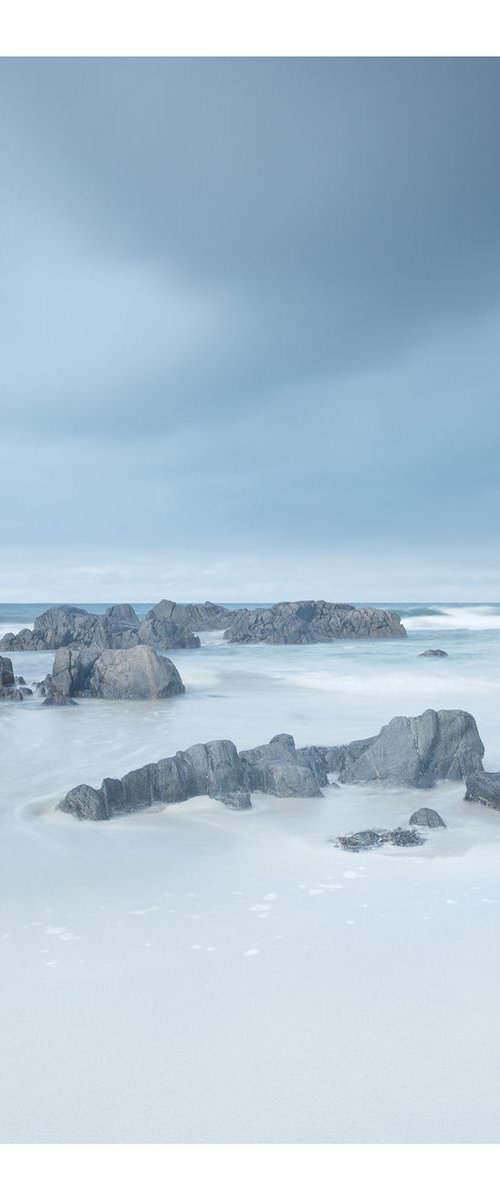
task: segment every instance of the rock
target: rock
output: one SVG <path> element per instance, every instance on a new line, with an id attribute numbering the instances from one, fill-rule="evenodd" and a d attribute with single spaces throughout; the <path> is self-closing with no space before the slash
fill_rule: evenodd
<path id="1" fill-rule="evenodd" d="M 200 646 L 200 640 L 190 630 L 186 625 L 174 620 L 172 614 L 177 607 L 174 603 L 165 600 L 154 606 L 138 626 L 137 634 L 139 641 L 158 649 L 185 648 L 196 648 Z"/>
<path id="2" fill-rule="evenodd" d="M 389 841 L 393 846 L 408 847 L 421 845 L 425 843 L 425 838 L 415 830 L 398 829 L 390 831 Z"/>
<path id="3" fill-rule="evenodd" d="M 10 658 L 0 656 L 0 699 L 7 699 L 13 701 L 23 701 L 25 697 L 31 696 L 33 694 L 30 688 L 27 687 L 24 680 L 21 681 L 21 677 L 15 677 L 13 671 L 12 662 Z"/>
<path id="4" fill-rule="evenodd" d="M 0 686 L 6 688 L 14 687 L 15 683 L 15 678 L 11 659 L 6 657 L 0 657 Z"/>
<path id="5" fill-rule="evenodd" d="M 101 614 L 93 614 L 75 605 L 57 606 L 50 608 L 36 618 L 33 630 L 22 630 L 18 635 L 7 633 L 0 642 L 0 649 L 19 650 L 56 650 L 66 646 L 109 649 L 123 649 L 142 644 L 148 644 L 159 649 L 199 647 L 199 639 L 195 638 L 189 630 L 186 623 L 180 624 L 166 615 L 174 609 L 183 608 L 166 601 L 151 610 L 142 623 L 131 605 L 122 604 L 113 605 Z"/>
<path id="6" fill-rule="evenodd" d="M 224 637 L 231 642 L 250 643 L 258 642 L 295 644 L 312 643 L 342 639 L 377 638 L 402 638 L 408 636 L 397 614 L 380 609 L 360 608 L 345 604 L 332 604 L 320 600 L 277 604 L 270 608 L 242 612 L 234 618 Z"/>
<path id="7" fill-rule="evenodd" d="M 127 773 L 121 780 L 104 779 L 100 790 L 90 789 L 89 819 L 93 804 L 101 819 L 127 812 L 139 811 L 153 805 L 178 803 L 197 795 L 208 795 L 231 808 L 242 809 L 250 807 L 250 790 L 265 791 L 280 796 L 318 797 L 322 794 L 312 769 L 296 762 L 297 753 L 293 739 L 288 735 L 278 735 L 273 742 L 239 754 L 231 740 L 220 740 L 197 744 L 172 756 Z M 79 789 L 75 788 L 58 807 L 67 812 L 75 808 L 75 816 L 85 816 Z M 256 779 L 257 784 L 251 788 L 248 783 L 249 775 Z M 85 805 L 89 799 L 85 792 Z"/>
<path id="8" fill-rule="evenodd" d="M 244 613 L 248 610 L 230 610 L 222 606 L 207 602 L 203 604 L 186 604 L 169 601 L 164 599 L 151 609 L 145 620 L 158 618 L 162 621 L 170 622 L 181 628 L 193 632 L 227 629 L 240 613 Z"/>
<path id="9" fill-rule="evenodd" d="M 15 682 L 17 686 L 26 686 L 26 680 L 21 676 L 15 676 Z"/>
<path id="10" fill-rule="evenodd" d="M 448 657 L 448 653 L 440 649 L 429 649 L 419 654 L 420 657 Z"/>
<path id="11" fill-rule="evenodd" d="M 128 604 L 116 604 L 109 607 L 106 611 L 105 615 L 115 621 L 129 626 L 136 629 L 140 625 L 140 620 L 132 606 Z"/>
<path id="12" fill-rule="evenodd" d="M 468 713 L 458 710 L 441 710 L 437 712 L 430 709 L 416 718 L 396 717 L 386 725 L 354 762 L 341 770 L 339 777 L 340 783 L 380 783 L 396 786 L 423 788 L 430 787 L 439 779 L 458 780 L 481 769 L 484 750 L 474 718 Z"/>
<path id="13" fill-rule="evenodd" d="M 104 796 L 101 790 L 97 790 L 83 783 L 70 790 L 64 799 L 57 807 L 61 811 L 71 814 L 79 819 L 92 820 L 96 821 L 108 819 L 109 815 Z"/>
<path id="14" fill-rule="evenodd" d="M 77 702 L 68 696 L 62 694 L 54 689 L 54 690 L 49 691 L 44 700 L 42 706 L 77 706 Z"/>
<path id="15" fill-rule="evenodd" d="M 238 791 L 219 794 L 214 795 L 213 798 L 228 807 L 235 810 L 246 810 L 252 807 L 250 795 L 249 791 Z"/>
<path id="16" fill-rule="evenodd" d="M 407 830 L 399 828 L 393 830 L 369 830 L 327 839 L 341 849 L 356 853 L 373 849 L 385 844 L 390 844 L 400 847 L 409 847 L 424 844 L 425 840 L 416 830 Z"/>
<path id="17" fill-rule="evenodd" d="M 138 699 L 161 698 L 179 694 L 185 690 L 180 675 L 173 663 L 147 646 L 140 645 L 127 649 L 111 650 L 62 648 L 56 652 L 52 674 L 49 678 L 51 691 L 68 697 L 85 696 L 114 699 Z"/>
<path id="18" fill-rule="evenodd" d="M 319 787 L 327 787 L 329 784 L 325 756 L 319 747 L 312 746 L 299 749 L 296 752 L 296 760 L 298 765 L 307 767 L 313 774 Z"/>
<path id="19" fill-rule="evenodd" d="M 430 828 L 442 827 L 446 828 L 446 824 L 437 811 L 428 807 L 423 807 L 413 812 L 409 819 L 409 824 L 419 826 Z"/>
<path id="20" fill-rule="evenodd" d="M 308 767 L 296 765 L 292 763 L 277 763 L 273 762 L 266 765 L 264 769 L 262 791 L 281 797 L 297 797 L 310 798 L 321 797 L 322 793 L 313 773 Z"/>
<path id="21" fill-rule="evenodd" d="M 375 739 L 373 736 L 369 738 L 356 740 L 346 745 L 327 747 L 312 747 L 308 748 L 308 752 L 313 751 L 322 757 L 324 761 L 326 771 L 329 773 L 339 773 L 348 767 L 357 760 L 366 749 L 372 744 Z"/>
<path id="22" fill-rule="evenodd" d="M 467 801 L 476 802 L 494 809 L 500 809 L 500 772 L 491 772 L 477 771 L 467 776 L 466 781 L 466 791 L 464 799 Z"/>

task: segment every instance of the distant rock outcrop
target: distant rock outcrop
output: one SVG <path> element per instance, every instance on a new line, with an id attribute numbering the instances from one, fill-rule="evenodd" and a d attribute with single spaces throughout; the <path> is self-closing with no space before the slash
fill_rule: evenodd
<path id="1" fill-rule="evenodd" d="M 144 644 L 156 649 L 197 648 L 201 644 L 193 630 L 226 629 L 243 610 L 232 611 L 208 602 L 204 604 L 179 604 L 163 599 L 141 621 L 130 604 L 114 604 L 101 614 L 93 614 L 73 604 L 51 607 L 35 619 L 33 630 L 25 629 L 16 634 L 7 632 L 0 641 L 0 649 L 11 651 L 54 650 L 67 646 L 98 647 L 105 649 L 123 649 Z"/>
<path id="2" fill-rule="evenodd" d="M 263 642 L 275 644 L 302 644 L 324 642 L 340 639 L 386 639 L 407 637 L 406 631 L 397 614 L 380 609 L 370 608 L 359 608 L 346 604 L 335 604 L 322 601 L 303 601 L 277 604 L 270 608 L 243 612 L 236 616 L 224 636 L 229 642 L 250 643 Z"/>
<path id="3" fill-rule="evenodd" d="M 430 709 L 416 718 L 396 717 L 385 726 L 353 763 L 342 768 L 338 778 L 341 783 L 375 783 L 422 788 L 430 787 L 439 779 L 459 780 L 481 769 L 484 749 L 472 714 L 458 710 L 442 710 L 437 712 Z"/>
<path id="4" fill-rule="evenodd" d="M 44 683 L 48 701 L 53 704 L 61 702 L 56 698 L 79 696 L 114 699 L 139 699 L 162 698 L 182 693 L 185 689 L 178 671 L 172 662 L 144 644 L 126 649 L 111 650 L 107 649 L 63 647 L 56 652 L 52 674 Z"/>
<path id="5" fill-rule="evenodd" d="M 439 658 L 448 657 L 448 653 L 441 649 L 433 649 L 431 648 L 419 654 L 419 657 L 435 657 Z"/>

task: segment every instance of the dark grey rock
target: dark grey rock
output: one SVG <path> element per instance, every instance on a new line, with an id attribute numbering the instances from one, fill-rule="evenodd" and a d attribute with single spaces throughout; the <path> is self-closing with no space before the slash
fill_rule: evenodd
<path id="1" fill-rule="evenodd" d="M 478 771 L 466 777 L 466 791 L 464 799 L 467 801 L 476 802 L 488 807 L 495 809 L 500 809 L 500 772 L 490 772 Z"/>
<path id="2" fill-rule="evenodd" d="M 105 615 L 115 621 L 133 628 L 137 628 L 140 624 L 140 620 L 132 606 L 128 604 L 115 604 L 108 608 Z"/>
<path id="3" fill-rule="evenodd" d="M 69 813 L 79 819 L 96 821 L 110 819 L 105 798 L 102 790 L 97 790 L 83 783 L 70 790 L 57 807 L 61 811 Z"/>
<path id="4" fill-rule="evenodd" d="M 12 662 L 10 658 L 0 656 L 0 686 L 6 688 L 14 687 L 15 683 L 15 678 L 13 670 Z"/>
<path id="5" fill-rule="evenodd" d="M 151 647 L 141 645 L 123 649 L 113 650 L 62 648 L 56 652 L 52 674 L 44 684 L 50 691 L 66 696 L 86 696 L 113 699 L 139 699 L 162 698 L 182 693 L 185 689 L 178 671 L 170 660 L 157 654 Z"/>
<path id="6" fill-rule="evenodd" d="M 399 829 L 400 828 L 390 831 L 389 841 L 393 846 L 407 847 L 416 846 L 424 844 L 426 839 L 415 830 Z"/>
<path id="7" fill-rule="evenodd" d="M 346 745 L 327 747 L 312 747 L 307 749 L 316 751 L 323 756 L 326 770 L 329 773 L 339 773 L 344 770 L 357 760 L 366 749 L 372 744 L 375 739 L 373 736 L 369 738 L 356 740 Z"/>
<path id="8" fill-rule="evenodd" d="M 360 608 L 345 604 L 334 604 L 323 601 L 282 602 L 270 608 L 242 612 L 234 618 L 224 636 L 228 641 L 246 643 L 263 642 L 281 644 L 314 643 L 339 639 L 380 638 L 406 638 L 406 631 L 397 614 L 380 609 Z"/>
<path id="9" fill-rule="evenodd" d="M 429 649 L 419 654 L 420 657 L 437 657 L 441 658 L 444 657 L 448 657 L 448 653 L 440 649 Z"/>
<path id="10" fill-rule="evenodd" d="M 442 827 L 446 828 L 446 824 L 437 811 L 427 807 L 423 807 L 413 812 L 409 819 L 409 824 L 419 826 L 430 828 Z"/>
<path id="11" fill-rule="evenodd" d="M 329 783 L 325 755 L 319 747 L 312 746 L 310 747 L 301 748 L 296 751 L 296 760 L 298 765 L 307 767 L 313 774 L 319 787 L 327 787 Z"/>
<path id="12" fill-rule="evenodd" d="M 390 844 L 400 847 L 410 847 L 424 844 L 425 838 L 415 830 L 409 830 L 398 828 L 394 830 L 369 830 L 327 839 L 341 849 L 356 853 L 367 851 L 381 846 L 385 844 Z"/>
<path id="13" fill-rule="evenodd" d="M 376 783 L 423 788 L 432 786 L 439 779 L 458 780 L 481 769 L 484 750 L 475 721 L 471 714 L 458 710 L 441 710 L 437 712 L 431 709 L 416 718 L 397 717 L 383 727 L 380 733 L 352 764 L 342 769 L 339 776 L 340 783 Z"/>

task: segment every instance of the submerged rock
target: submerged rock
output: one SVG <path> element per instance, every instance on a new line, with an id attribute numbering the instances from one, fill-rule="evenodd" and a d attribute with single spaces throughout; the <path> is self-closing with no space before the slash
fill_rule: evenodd
<path id="1" fill-rule="evenodd" d="M 224 636 L 229 642 L 291 644 L 314 643 L 339 639 L 382 638 L 403 638 L 408 635 L 397 614 L 380 609 L 360 608 L 346 604 L 334 604 L 323 601 L 301 601 L 275 604 L 272 608 L 243 612 L 236 616 Z"/>
<path id="2" fill-rule="evenodd" d="M 448 653 L 440 649 L 429 649 L 419 654 L 420 657 L 448 657 Z"/>
<path id="3" fill-rule="evenodd" d="M 458 780 L 481 769 L 484 749 L 472 714 L 459 710 L 442 710 L 438 712 L 429 709 L 417 718 L 396 717 L 386 725 L 354 762 L 341 770 L 339 777 L 340 783 L 383 783 L 391 785 L 424 788 L 430 787 L 438 780 Z"/>
<path id="4" fill-rule="evenodd" d="M 434 828 L 441 827 L 446 828 L 446 824 L 438 812 L 431 808 L 423 807 L 413 812 L 409 819 L 409 824 L 419 826 L 430 828 Z"/>
<path id="5" fill-rule="evenodd" d="M 464 799 L 467 801 L 476 802 L 488 807 L 495 809 L 500 809 L 500 772 L 490 772 L 478 771 L 466 777 L 466 791 Z"/>
<path id="6" fill-rule="evenodd" d="M 162 698 L 182 693 L 185 689 L 177 669 L 169 659 L 159 655 L 149 647 L 142 645 L 127 649 L 111 650 L 62 648 L 56 652 L 52 674 L 44 684 L 50 688 L 48 698 L 58 694 L 64 697 L 84 696 L 113 699 L 139 699 Z"/>
<path id="7" fill-rule="evenodd" d="M 385 844 L 390 844 L 400 847 L 410 847 L 424 844 L 425 838 L 415 830 L 409 830 L 402 828 L 397 828 L 393 830 L 369 830 L 327 839 L 341 849 L 356 853 L 367 851 Z"/>

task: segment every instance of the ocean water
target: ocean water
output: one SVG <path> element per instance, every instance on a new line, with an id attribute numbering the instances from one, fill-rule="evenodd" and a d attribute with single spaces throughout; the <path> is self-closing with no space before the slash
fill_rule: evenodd
<path id="1" fill-rule="evenodd" d="M 402 642 L 342 642 L 311 646 L 230 646 L 219 633 L 203 633 L 201 650 L 170 652 L 186 684 L 186 695 L 159 703 L 80 701 L 77 708 L 44 709 L 38 699 L 0 706 L 0 964 L 0 1135 L 4 1141 L 426 1142 L 496 1141 L 500 1119 L 500 1047 L 497 1036 L 497 943 L 500 908 L 500 815 L 463 802 L 463 784 L 440 785 L 430 793 L 346 787 L 311 802 L 258 796 L 250 813 L 232 813 L 207 798 L 93 827 L 54 811 L 67 788 L 84 781 L 94 784 L 199 741 L 230 736 L 240 749 L 289 731 L 299 744 L 336 743 L 372 734 L 396 713 L 416 714 L 428 707 L 460 707 L 474 713 L 485 745 L 485 767 L 500 770 L 500 605 L 388 605 L 400 614 L 410 636 Z M 330 834 L 403 822 L 421 802 L 437 807 L 448 824 L 417 851 L 388 849 L 350 857 L 327 841 Z M 31 625 L 42 605 L 0 605 L 0 632 Z M 51 670 L 52 654 L 12 654 L 15 670 L 31 682 Z M 447 650 L 447 659 L 419 658 L 429 646 Z"/>

